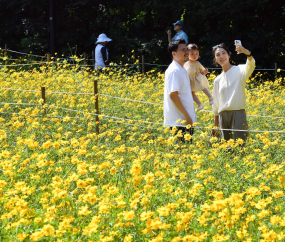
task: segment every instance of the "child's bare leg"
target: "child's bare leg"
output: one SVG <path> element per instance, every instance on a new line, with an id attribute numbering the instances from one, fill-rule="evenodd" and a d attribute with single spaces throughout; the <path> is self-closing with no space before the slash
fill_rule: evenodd
<path id="1" fill-rule="evenodd" d="M 198 106 L 197 111 L 198 111 L 204 108 L 205 107 L 204 103 L 203 105 L 197 96 L 196 96 L 195 92 L 192 92 L 192 94 L 194 102 L 198 104 Z"/>
<path id="2" fill-rule="evenodd" d="M 214 104 L 213 96 L 211 95 L 210 91 L 206 88 L 202 90 L 207 96 L 209 99 L 209 103 L 210 105 Z"/>
<path id="3" fill-rule="evenodd" d="M 195 93 L 196 92 L 192 92 L 193 99 L 195 103 L 199 106 L 201 105 L 201 102 Z"/>
<path id="4" fill-rule="evenodd" d="M 208 89 L 209 88 L 206 88 L 202 90 L 207 96 L 210 100 L 211 97 L 212 99 L 213 97 Z"/>

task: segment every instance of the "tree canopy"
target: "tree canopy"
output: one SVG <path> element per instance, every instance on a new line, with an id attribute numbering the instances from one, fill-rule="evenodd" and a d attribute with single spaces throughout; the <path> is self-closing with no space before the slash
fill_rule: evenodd
<path id="1" fill-rule="evenodd" d="M 285 63 L 284 51 L 285 43 L 285 5 L 284 1 L 256 0 L 201 0 L 197 1 L 191 0 L 183 0 L 176 2 L 165 0 L 135 0 L 131 1 L 119 0 L 72 0 L 53 0 L 55 7 L 55 24 L 56 44 L 55 49 L 57 53 L 66 55 L 88 53 L 94 50 L 96 39 L 100 33 L 104 33 L 113 40 L 108 45 L 111 61 L 119 61 L 123 55 L 130 56 L 133 49 L 136 56 L 144 53 L 147 61 L 164 64 L 170 63 L 171 59 L 167 52 L 167 30 L 171 29 L 174 36 L 173 23 L 179 20 L 183 20 L 190 42 L 198 44 L 200 48 L 201 61 L 203 65 L 208 66 L 212 65 L 212 46 L 224 42 L 234 51 L 233 40 L 240 39 L 245 47 L 252 51 L 258 66 L 264 68 L 272 68 L 275 62 L 284 69 Z M 5 43 L 10 49 L 22 51 L 32 51 L 36 54 L 43 54 L 50 51 L 49 24 L 49 6 L 47 1 L 27 0 L 0 0 L 0 45 L 3 49 Z M 233 55 L 232 58 L 237 62 L 244 61 L 244 57 Z"/>

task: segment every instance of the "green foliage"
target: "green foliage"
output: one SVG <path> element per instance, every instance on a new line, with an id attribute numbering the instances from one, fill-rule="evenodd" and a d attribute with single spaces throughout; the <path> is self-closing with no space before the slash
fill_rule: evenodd
<path id="1" fill-rule="evenodd" d="M 184 16 L 186 12 L 186 8 L 184 8 L 183 14 L 181 16 L 181 21 L 184 21 Z"/>
<path id="2" fill-rule="evenodd" d="M 232 0 L 228 1 L 214 0 L 210 2 L 205 0 L 196 1 L 192 0 L 183 0 L 178 2 L 157 0 L 153 1 L 132 1 L 131 5 L 129 1 L 108 0 L 103 2 L 87 0 L 66 0 L 54 1 L 55 7 L 56 51 L 61 54 L 69 55 L 68 42 L 72 48 L 76 46 L 78 53 L 87 52 L 89 57 L 94 49 L 96 40 L 100 33 L 104 33 L 114 40 L 108 45 L 111 61 L 119 61 L 122 55 L 131 55 L 132 50 L 142 50 L 146 57 L 146 62 L 152 62 L 158 59 L 161 64 L 168 64 L 171 60 L 166 51 L 167 41 L 167 30 L 172 28 L 172 37 L 174 33 L 172 23 L 180 19 L 184 21 L 186 31 L 190 42 L 199 44 L 201 51 L 201 62 L 206 66 L 212 66 L 211 46 L 223 42 L 227 44 L 234 53 L 233 40 L 240 39 L 245 47 L 251 50 L 257 62 L 258 67 L 273 68 L 276 61 L 280 67 L 285 66 L 285 57 L 282 51 L 285 40 L 285 35 L 283 25 L 285 18 L 285 3 L 281 1 L 262 0 L 258 1 Z M 0 1 L 0 47 L 7 43 L 9 48 L 22 51 L 27 49 L 22 43 L 32 39 L 29 50 L 37 54 L 43 54 L 49 52 L 49 10 L 48 1 L 24 0 L 19 1 L 12 0 L 8 1 Z M 231 56 L 236 63 L 244 62 L 244 57 L 235 55 Z"/>

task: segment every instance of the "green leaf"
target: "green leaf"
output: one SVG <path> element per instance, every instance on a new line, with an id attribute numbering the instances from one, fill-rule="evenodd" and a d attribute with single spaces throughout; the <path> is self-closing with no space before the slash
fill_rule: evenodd
<path id="1" fill-rule="evenodd" d="M 109 8 L 109 11 L 111 15 L 114 15 L 115 13 L 115 11 L 111 8 Z"/>

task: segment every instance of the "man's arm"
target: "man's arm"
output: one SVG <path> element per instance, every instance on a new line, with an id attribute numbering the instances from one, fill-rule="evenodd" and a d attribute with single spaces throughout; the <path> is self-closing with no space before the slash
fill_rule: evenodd
<path id="1" fill-rule="evenodd" d="M 167 31 L 168 37 L 168 42 L 171 42 L 172 41 L 171 36 L 171 30 L 169 30 Z"/>
<path id="2" fill-rule="evenodd" d="M 178 95 L 178 91 L 175 91 L 170 93 L 170 97 L 173 102 L 179 111 L 184 115 L 186 122 L 186 124 L 190 124 L 192 127 L 193 123 L 193 122 L 191 118 L 186 110 L 183 105 Z"/>

